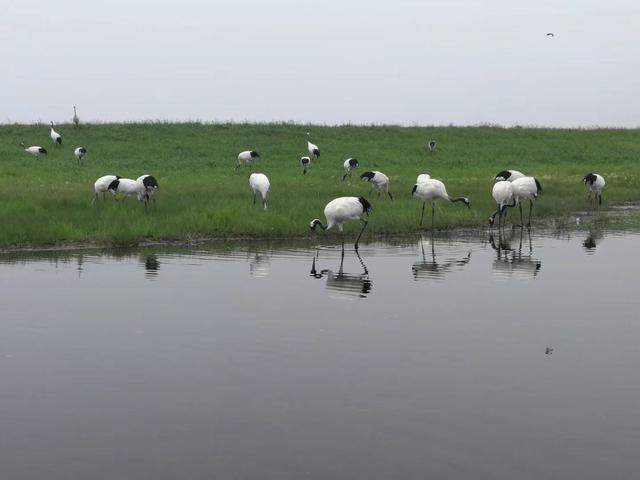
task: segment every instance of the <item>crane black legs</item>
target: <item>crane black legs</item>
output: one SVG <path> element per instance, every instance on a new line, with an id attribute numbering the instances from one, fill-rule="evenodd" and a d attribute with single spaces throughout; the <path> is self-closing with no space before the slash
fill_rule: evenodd
<path id="1" fill-rule="evenodd" d="M 364 231 L 368 224 L 368 220 L 363 220 L 363 226 L 358 235 L 355 242 L 354 247 L 356 251 L 358 251 L 358 247 L 359 241 Z M 344 242 L 343 243 L 343 247 L 345 247 L 344 246 Z M 343 253 L 344 251 L 344 249 L 345 248 L 343 248 Z"/>

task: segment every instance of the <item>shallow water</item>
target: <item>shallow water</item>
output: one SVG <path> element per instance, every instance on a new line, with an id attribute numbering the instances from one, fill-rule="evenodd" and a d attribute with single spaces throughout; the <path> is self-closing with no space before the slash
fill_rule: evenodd
<path id="1" fill-rule="evenodd" d="M 213 245 L 192 250 L 172 248 L 0 256 L 0 385 L 0 469 L 3 479 L 224 478 L 260 479 L 423 478 L 523 479 L 558 478 L 634 478 L 640 470 L 640 419 L 636 413 L 640 394 L 640 333 L 635 258 L 640 236 L 633 233 L 577 232 L 552 235 L 514 231 L 502 238 L 408 238 L 360 246 L 360 257 L 348 246 L 342 266 L 339 245 L 310 247 L 309 243 Z"/>

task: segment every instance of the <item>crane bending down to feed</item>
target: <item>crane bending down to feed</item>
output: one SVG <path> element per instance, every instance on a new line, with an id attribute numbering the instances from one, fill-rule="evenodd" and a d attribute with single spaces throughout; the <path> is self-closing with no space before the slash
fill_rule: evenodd
<path id="1" fill-rule="evenodd" d="M 346 176 L 351 177 L 352 172 L 354 169 L 359 167 L 359 163 L 357 159 L 355 158 L 349 158 L 344 161 L 343 165 L 345 172 L 345 173 L 342 178 L 342 182 L 343 181 L 348 177 Z"/>
<path id="2" fill-rule="evenodd" d="M 121 178 L 120 176 L 112 175 L 106 175 L 97 179 L 94 185 L 94 190 L 95 194 L 91 204 L 95 203 L 95 202 L 98 197 L 99 193 L 103 193 L 103 200 L 105 200 L 106 192 L 109 191 L 109 187 L 112 182 Z M 111 192 L 111 193 L 115 195 L 115 192 Z"/>
<path id="3" fill-rule="evenodd" d="M 136 180 L 124 178 L 117 178 L 110 183 L 107 190 L 115 195 L 119 194 L 123 196 L 122 199 L 123 203 L 129 196 L 135 195 L 139 201 L 143 202 L 146 210 L 148 205 L 150 194 L 147 185 L 145 185 L 145 179 L 149 185 L 155 183 L 156 187 L 149 186 L 149 188 L 157 188 L 157 181 L 150 175 L 144 175 Z M 146 180 L 149 178 L 153 180 Z"/>
<path id="4" fill-rule="evenodd" d="M 583 179 L 583 183 L 589 188 L 588 197 L 590 198 L 593 193 L 594 195 L 594 206 L 596 201 L 598 205 L 602 205 L 602 192 L 604 188 L 606 183 L 604 178 L 600 175 L 595 173 L 588 173 Z"/>
<path id="5" fill-rule="evenodd" d="M 499 181 L 507 181 L 512 182 L 519 178 L 526 177 L 523 173 L 516 170 L 503 170 L 496 175 L 494 180 Z"/>
<path id="6" fill-rule="evenodd" d="M 364 181 L 366 181 L 372 184 L 372 190 L 375 188 L 378 192 L 379 197 L 383 189 L 385 190 L 391 200 L 394 200 L 389 190 L 389 177 L 383 173 L 378 171 L 368 171 L 361 174 L 360 178 Z"/>
<path id="7" fill-rule="evenodd" d="M 137 177 L 136 182 L 141 182 L 143 186 L 143 193 L 146 198 L 144 199 L 147 204 L 149 199 L 153 199 L 154 203 L 156 202 L 154 194 L 159 187 L 159 184 L 157 180 L 154 176 L 147 174 Z"/>
<path id="8" fill-rule="evenodd" d="M 78 161 L 79 166 L 87 153 L 87 151 L 85 147 L 78 147 L 74 150 L 74 154 Z"/>
<path id="9" fill-rule="evenodd" d="M 323 230 L 327 230 L 336 225 L 341 233 L 343 230 L 343 224 L 353 220 L 359 220 L 364 223 L 356 239 L 354 246 L 357 251 L 360 238 L 368 223 L 368 216 L 372 209 L 371 205 L 368 200 L 362 197 L 338 197 L 329 202 L 325 207 L 324 212 L 327 224 L 325 225 L 318 219 L 313 219 L 310 223 L 311 230 L 315 230 L 318 225 Z M 342 239 L 342 247 L 344 251 L 344 236 Z"/>
<path id="10" fill-rule="evenodd" d="M 245 166 L 251 163 L 251 161 L 255 158 L 259 158 L 260 156 L 257 151 L 249 150 L 250 151 L 245 151 L 241 152 L 238 156 L 238 162 L 235 168 L 236 171 L 241 165 L 242 167 L 243 163 Z"/>
<path id="11" fill-rule="evenodd" d="M 20 146 L 23 148 L 25 152 L 30 154 L 36 157 L 38 157 L 42 155 L 47 155 L 47 150 L 44 148 L 40 146 L 34 146 L 26 147 L 24 143 L 20 143 Z"/>
<path id="12" fill-rule="evenodd" d="M 423 181 L 416 183 L 412 190 L 412 196 L 420 198 L 423 202 L 422 211 L 419 225 L 422 226 L 424 214 L 425 205 L 427 201 L 432 201 L 432 219 L 431 226 L 434 227 L 435 205 L 435 200 L 442 200 L 450 202 L 463 202 L 470 209 L 470 203 L 468 197 L 450 197 L 447 192 L 444 183 L 436 179 L 422 177 Z"/>
<path id="13" fill-rule="evenodd" d="M 527 225 L 529 228 L 531 225 L 532 212 L 533 204 L 533 200 L 537 198 L 542 191 L 542 187 L 539 181 L 535 178 L 526 176 L 515 180 L 512 183 L 514 200 L 519 206 L 521 221 L 521 225 L 523 225 L 522 201 L 529 199 L 530 203 L 529 219 Z"/>
<path id="14" fill-rule="evenodd" d="M 250 187 L 253 192 L 253 203 L 255 206 L 257 194 L 260 194 L 264 210 L 268 209 L 267 208 L 267 196 L 270 187 L 270 183 L 267 176 L 261 173 L 254 173 L 249 176 L 249 183 Z"/>
<path id="15" fill-rule="evenodd" d="M 501 227 L 507 208 L 515 206 L 514 191 L 512 183 L 506 180 L 502 180 L 495 183 L 492 190 L 492 195 L 497 205 L 496 211 L 490 216 L 489 221 L 490 226 L 493 226 L 496 215 L 499 215 L 499 228 Z"/>

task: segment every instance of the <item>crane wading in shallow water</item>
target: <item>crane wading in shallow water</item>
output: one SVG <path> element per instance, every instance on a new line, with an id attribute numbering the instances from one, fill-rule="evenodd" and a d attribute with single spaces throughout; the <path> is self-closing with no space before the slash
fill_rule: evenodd
<path id="1" fill-rule="evenodd" d="M 537 199 L 538 195 L 543 191 L 540 183 L 535 177 L 526 177 L 515 179 L 512 183 L 514 200 L 519 206 L 521 221 L 521 225 L 524 225 L 522 209 L 522 201 L 526 200 L 530 200 L 530 206 L 529 217 L 527 225 L 529 228 L 531 225 L 533 203 L 533 199 Z"/>
<path id="2" fill-rule="evenodd" d="M 595 173 L 588 173 L 583 179 L 583 183 L 589 188 L 588 197 L 590 200 L 591 195 L 594 194 L 594 204 L 601 205 L 602 203 L 602 192 L 604 188 L 606 183 L 604 178 L 600 175 Z"/>
<path id="3" fill-rule="evenodd" d="M 497 209 L 489 218 L 489 222 L 490 226 L 493 226 L 496 215 L 499 215 L 499 221 L 498 228 L 501 228 L 503 220 L 505 216 L 507 207 L 515 207 L 514 191 L 512 183 L 506 180 L 502 180 L 495 183 L 492 190 L 492 195 L 497 205 Z"/>
<path id="4" fill-rule="evenodd" d="M 363 226 L 358 235 L 355 242 L 354 247 L 357 251 L 360 238 L 368 223 L 368 216 L 372 209 L 371 205 L 368 200 L 362 197 L 338 197 L 329 202 L 325 207 L 324 212 L 327 224 L 323 225 L 320 219 L 313 219 L 310 223 L 311 230 L 315 230 L 318 225 L 323 230 L 327 230 L 336 225 L 341 233 L 343 230 L 343 224 L 353 220 L 359 220 L 363 222 Z M 342 248 L 344 251 L 344 235 L 342 238 Z"/>
<path id="5" fill-rule="evenodd" d="M 434 227 L 435 205 L 435 200 L 442 200 L 450 202 L 463 202 L 470 209 L 470 203 L 468 197 L 450 197 L 447 192 L 444 183 L 436 179 L 422 177 L 423 181 L 415 184 L 412 190 L 412 196 L 420 198 L 423 202 L 422 211 L 419 225 L 422 226 L 426 201 L 431 201 L 432 213 L 431 218 L 432 220 L 431 225 L 432 229 Z"/>

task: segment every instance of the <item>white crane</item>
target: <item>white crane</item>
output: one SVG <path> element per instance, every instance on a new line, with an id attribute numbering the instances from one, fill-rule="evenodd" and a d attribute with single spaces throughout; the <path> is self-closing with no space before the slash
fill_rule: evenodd
<path id="1" fill-rule="evenodd" d="M 117 178 L 110 183 L 108 187 L 108 191 L 115 195 L 122 195 L 122 202 L 126 201 L 127 198 L 135 195 L 139 201 L 143 202 L 146 210 L 149 199 L 149 194 L 143 181 L 144 175 L 136 180 L 125 178 Z"/>
<path id="2" fill-rule="evenodd" d="M 606 183 L 604 178 L 600 175 L 595 173 L 589 173 L 583 178 L 583 182 L 589 189 L 588 195 L 589 199 L 593 193 L 594 195 L 594 204 L 597 200 L 599 206 L 602 204 L 602 192 L 604 188 Z"/>
<path id="3" fill-rule="evenodd" d="M 496 181 L 508 181 L 512 182 L 517 179 L 521 178 L 526 176 L 522 173 L 516 170 L 503 170 L 496 175 L 495 178 Z"/>
<path id="4" fill-rule="evenodd" d="M 343 181 L 345 180 L 347 176 L 351 177 L 352 172 L 354 169 L 359 167 L 359 163 L 357 159 L 355 158 L 349 158 L 344 161 L 343 165 L 345 172 L 345 173 L 342 178 L 342 182 Z"/>
<path id="5" fill-rule="evenodd" d="M 529 228 L 531 225 L 531 218 L 532 214 L 533 200 L 537 198 L 542 189 L 540 182 L 536 178 L 528 176 L 516 179 L 512 183 L 514 200 L 519 206 L 521 221 L 521 225 L 523 225 L 522 201 L 526 200 L 530 200 L 530 206 L 529 219 L 527 225 Z"/>
<path id="6" fill-rule="evenodd" d="M 76 111 L 76 107 L 75 105 L 73 106 L 74 114 L 72 120 L 76 128 L 79 124 L 79 118 Z"/>
<path id="7" fill-rule="evenodd" d="M 136 179 L 136 182 L 142 183 L 145 198 L 143 199 L 147 204 L 150 198 L 155 202 L 155 198 L 154 193 L 159 188 L 159 184 L 156 178 L 149 174 L 144 174 Z"/>
<path id="8" fill-rule="evenodd" d="M 389 177 L 383 173 L 379 171 L 368 171 L 361 174 L 360 178 L 364 181 L 366 181 L 372 184 L 372 190 L 375 188 L 378 192 L 379 197 L 383 189 L 393 201 L 393 197 L 389 191 Z"/>
<path id="9" fill-rule="evenodd" d="M 434 226 L 435 204 L 435 200 L 442 200 L 450 202 L 463 202 L 470 209 L 470 203 L 467 197 L 450 197 L 447 192 L 444 183 L 436 179 L 429 178 L 420 183 L 415 184 L 412 190 L 412 195 L 417 197 L 423 200 L 422 213 L 421 212 L 420 226 L 422 225 L 424 213 L 425 205 L 427 201 L 432 201 L 432 220 L 431 225 Z"/>
<path id="10" fill-rule="evenodd" d="M 79 166 L 87 153 L 87 151 L 85 147 L 80 146 L 76 148 L 75 147 L 74 154 L 78 161 Z"/>
<path id="11" fill-rule="evenodd" d="M 425 174 L 420 174 L 417 176 L 416 183 L 417 184 L 425 182 L 430 179 L 431 179 L 431 176 L 429 174 L 423 173 Z"/>
<path id="12" fill-rule="evenodd" d="M 435 152 L 437 144 L 435 140 L 429 140 L 427 144 L 427 147 L 430 152 Z"/>
<path id="13" fill-rule="evenodd" d="M 311 161 L 310 157 L 306 156 L 302 156 L 304 157 L 301 157 L 300 161 L 303 171 L 303 175 L 306 175 L 308 168 L 310 167 Z"/>
<path id="14" fill-rule="evenodd" d="M 23 148 L 25 152 L 30 154 L 36 157 L 38 157 L 42 155 L 47 155 L 47 150 L 44 148 L 40 146 L 34 146 L 26 147 L 24 143 L 20 143 L 21 147 Z"/>
<path id="15" fill-rule="evenodd" d="M 311 230 L 315 230 L 318 225 L 325 231 L 336 225 L 341 233 L 342 232 L 344 223 L 354 220 L 359 220 L 364 223 L 356 239 L 354 246 L 357 251 L 359 240 L 368 223 L 368 216 L 372 209 L 371 204 L 364 197 L 338 197 L 329 202 L 325 207 L 324 212 L 327 224 L 325 225 L 318 219 L 313 219 L 310 223 Z M 341 243 L 344 250 L 344 236 Z"/>
<path id="16" fill-rule="evenodd" d="M 257 194 L 260 194 L 262 202 L 263 207 L 266 211 L 267 207 L 267 196 L 270 187 L 270 183 L 267 176 L 261 173 L 252 173 L 249 177 L 249 183 L 250 187 L 253 192 L 253 203 L 255 206 Z"/>
<path id="17" fill-rule="evenodd" d="M 244 164 L 245 166 L 249 164 L 254 158 L 259 158 L 260 156 L 257 151 L 249 150 L 248 151 L 244 151 L 239 154 L 238 157 L 238 163 L 235 168 L 237 170 L 240 166 Z"/>
<path id="18" fill-rule="evenodd" d="M 499 215 L 499 228 L 501 227 L 503 218 L 505 215 L 507 207 L 515 207 L 514 190 L 512 183 L 508 181 L 503 180 L 495 183 L 492 190 L 492 195 L 497 205 L 497 210 L 489 217 L 489 224 L 493 226 L 496 215 Z"/>
<path id="19" fill-rule="evenodd" d="M 94 187 L 95 195 L 93 199 L 92 204 L 94 203 L 98 197 L 99 193 L 103 193 L 103 200 L 105 200 L 105 196 L 107 191 L 109 191 L 109 187 L 113 181 L 117 180 L 121 178 L 120 176 L 112 175 L 106 175 L 97 179 L 95 183 L 94 182 Z M 115 192 L 110 192 L 115 195 Z"/>
<path id="20" fill-rule="evenodd" d="M 53 122 L 50 122 L 51 125 L 50 136 L 55 145 L 61 145 L 62 143 L 62 137 L 59 133 L 54 130 L 53 126 Z"/>
<path id="21" fill-rule="evenodd" d="M 307 148 L 310 156 L 316 157 L 315 158 L 315 159 L 319 158 L 320 155 L 320 151 L 318 146 L 312 143 L 308 140 L 307 141 Z M 310 133 L 308 131 L 307 133 L 307 137 L 310 137 Z"/>

